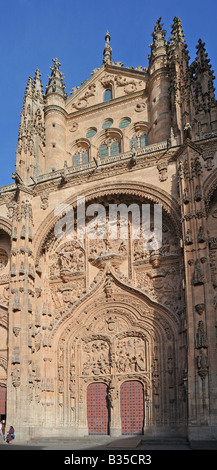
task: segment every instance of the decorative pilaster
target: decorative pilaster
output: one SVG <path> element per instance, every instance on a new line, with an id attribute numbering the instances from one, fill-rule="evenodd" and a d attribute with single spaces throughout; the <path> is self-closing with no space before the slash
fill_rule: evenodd
<path id="1" fill-rule="evenodd" d="M 31 190 L 18 184 L 15 205 L 15 209 L 13 213 L 12 222 L 13 226 L 12 231 L 13 235 L 12 240 L 12 254 L 10 287 L 9 318 L 9 350 L 12 351 L 12 356 L 9 356 L 8 373 L 8 408 L 7 417 L 8 423 L 13 416 L 13 426 L 20 429 L 20 423 L 25 426 L 31 421 L 31 409 L 28 407 L 30 396 L 32 392 L 32 385 L 29 379 L 29 357 L 31 353 L 32 342 L 31 339 L 33 332 L 32 328 L 33 306 L 35 294 L 34 283 L 35 278 L 34 261 L 32 249 L 33 215 L 31 202 L 32 198 Z"/>
<path id="2" fill-rule="evenodd" d="M 192 427 L 210 424 L 210 409 L 215 406 L 215 396 L 212 392 L 213 384 L 216 380 L 214 372 L 215 368 L 213 357 L 215 349 L 215 325 L 213 307 L 210 293 L 212 289 L 209 256 L 205 204 L 203 188 L 203 169 L 202 165 L 203 161 L 199 149 L 187 139 L 178 157 L 178 172 L 180 203 L 182 218 L 185 273 L 186 310 L 188 335 L 188 418 L 189 430 Z"/>

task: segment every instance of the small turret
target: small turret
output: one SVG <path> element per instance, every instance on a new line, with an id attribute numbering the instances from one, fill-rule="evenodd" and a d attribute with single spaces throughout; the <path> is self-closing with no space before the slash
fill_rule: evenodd
<path id="1" fill-rule="evenodd" d="M 62 72 L 60 70 L 60 63 L 56 57 L 53 61 L 54 65 L 50 67 L 51 69 L 51 76 L 49 76 L 49 81 L 46 87 L 45 112 L 45 136 L 46 140 L 45 161 L 45 171 L 48 172 L 54 171 L 62 168 L 65 160 L 66 142 L 66 121 L 65 108 L 67 95 L 65 91 L 65 85 L 63 82 L 64 77 Z"/>
<path id="2" fill-rule="evenodd" d="M 169 89 L 170 83 L 168 71 L 168 65 L 167 42 L 165 39 L 166 30 L 163 30 L 163 25 L 161 22 L 161 18 L 159 18 L 156 23 L 152 34 L 153 42 L 150 46 L 151 48 L 151 54 L 148 56 L 149 60 L 149 64 L 148 71 L 150 79 L 149 79 L 151 124 L 151 130 L 149 136 L 152 143 L 160 142 L 170 138 L 171 130 L 170 103 L 170 98 Z"/>

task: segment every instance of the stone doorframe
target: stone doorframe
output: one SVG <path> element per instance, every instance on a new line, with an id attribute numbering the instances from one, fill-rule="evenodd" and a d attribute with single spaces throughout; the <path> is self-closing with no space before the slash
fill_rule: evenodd
<path id="1" fill-rule="evenodd" d="M 120 403 L 120 385 L 127 380 L 138 380 L 143 384 L 144 390 L 145 414 L 145 426 L 178 422 L 178 374 L 177 370 L 178 358 L 178 317 L 146 297 L 135 289 L 127 287 L 110 273 L 111 282 L 113 286 L 111 297 L 107 298 L 105 290 L 106 282 L 106 276 L 95 288 L 94 294 L 86 299 L 71 315 L 68 319 L 62 322 L 53 339 L 53 343 L 56 351 L 56 371 L 50 372 L 57 378 L 55 386 L 56 392 L 56 426 L 70 428 L 75 435 L 88 435 L 86 396 L 88 384 L 95 382 L 104 382 L 108 387 L 110 414 L 110 434 L 116 436 L 121 434 Z"/>

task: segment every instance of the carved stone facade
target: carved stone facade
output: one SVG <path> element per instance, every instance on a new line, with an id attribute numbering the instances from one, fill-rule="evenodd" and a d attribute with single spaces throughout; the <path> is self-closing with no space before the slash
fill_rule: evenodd
<path id="1" fill-rule="evenodd" d="M 217 333 L 217 106 L 214 94 L 213 75 L 203 42 L 199 40 L 195 61 L 190 64 L 180 20 L 174 17 L 171 40 L 167 41 L 160 18 L 155 25 L 148 68 L 130 68 L 111 60 L 110 36 L 107 32 L 102 67 L 94 70 L 90 78 L 67 96 L 59 61 L 55 58 L 45 93 L 42 87 L 39 70 L 28 80 L 21 117 L 14 184 L 1 188 L 0 249 L 0 387 L 7 387 L 7 422 L 14 425 L 17 438 L 47 435 L 82 436 L 94 432 L 94 419 L 103 408 L 103 428 L 96 430 L 115 436 L 128 432 L 161 433 L 177 432 L 188 435 L 189 439 L 209 438 L 217 434 L 217 371 L 216 364 Z M 133 237 L 133 215 L 130 209 L 135 204 L 141 214 L 144 203 L 150 207 L 150 233 L 148 238 Z M 117 237 L 112 237 L 109 229 L 109 208 L 114 205 L 126 204 L 128 210 L 124 222 L 126 237 L 121 236 L 121 218 L 117 219 Z M 154 205 L 162 206 L 162 246 L 147 250 L 145 242 L 151 243 L 154 236 Z M 82 238 L 69 236 L 70 223 L 78 236 L 80 216 L 78 198 L 85 199 L 84 212 L 89 229 Z M 130 425 L 127 407 L 139 418 L 139 429 Z M 104 208 L 104 218 L 95 218 L 100 203 Z M 96 232 L 103 229 L 105 237 L 96 239 Z"/>

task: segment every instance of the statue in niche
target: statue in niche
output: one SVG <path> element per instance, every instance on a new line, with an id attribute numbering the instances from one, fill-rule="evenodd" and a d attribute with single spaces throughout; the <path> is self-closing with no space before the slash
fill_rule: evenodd
<path id="1" fill-rule="evenodd" d="M 207 348 L 207 340 L 203 321 L 199 321 L 197 330 L 196 341 L 196 347 L 197 349 L 202 348 Z"/>
<path id="2" fill-rule="evenodd" d="M 118 394 L 118 390 L 116 389 L 115 385 L 111 383 L 108 391 L 108 400 L 111 408 L 113 408 L 115 404 L 115 403 L 118 399 L 119 398 Z"/>
<path id="3" fill-rule="evenodd" d="M 202 226 L 200 226 L 198 234 L 198 243 L 203 243 L 205 240 L 205 236 L 204 231 Z"/>
<path id="4" fill-rule="evenodd" d="M 197 185 L 195 190 L 195 194 L 194 197 L 195 201 L 200 201 L 202 197 L 201 189 L 200 189 L 199 185 Z"/>
<path id="5" fill-rule="evenodd" d="M 208 358 L 207 356 L 201 348 L 198 358 L 197 356 L 197 364 L 198 372 L 202 379 L 204 379 L 206 376 L 208 372 Z"/>
<path id="6" fill-rule="evenodd" d="M 190 203 L 189 202 L 189 197 L 187 188 L 185 188 L 183 194 L 183 200 L 184 204 Z"/>
<path id="7" fill-rule="evenodd" d="M 193 243 L 190 229 L 188 229 L 186 233 L 185 241 L 185 245 L 191 245 Z"/>
<path id="8" fill-rule="evenodd" d="M 199 285 L 204 283 L 204 278 L 200 264 L 200 260 L 198 258 L 195 263 L 194 274 L 193 272 L 192 280 L 192 284 L 195 285 Z"/>

